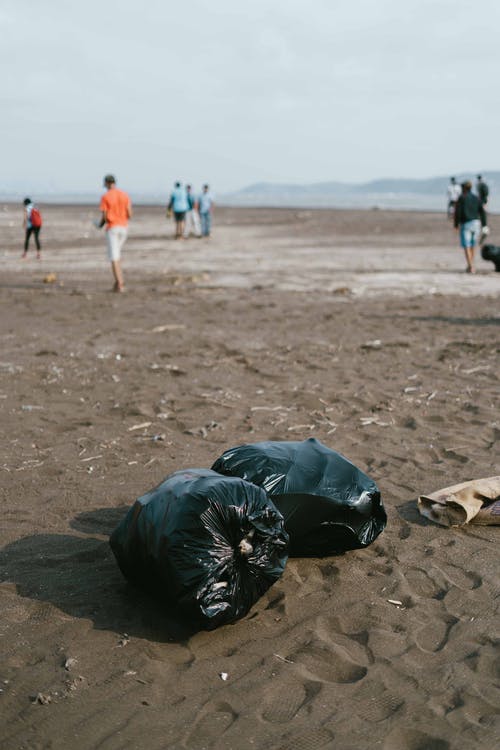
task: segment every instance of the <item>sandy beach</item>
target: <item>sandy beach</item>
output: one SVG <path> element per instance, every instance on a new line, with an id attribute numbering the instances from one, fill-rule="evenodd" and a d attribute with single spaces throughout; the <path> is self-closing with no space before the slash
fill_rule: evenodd
<path id="1" fill-rule="evenodd" d="M 0 205 L 1 260 L 0 409 L 2 422 L 0 560 L 0 746 L 5 750 L 321 750 L 491 750 L 500 744 L 500 659 L 498 655 L 498 527 L 440 528 L 419 516 L 416 496 L 463 481 L 499 474 L 500 273 L 478 257 L 476 276 L 468 275 L 456 235 L 443 213 L 217 208 L 210 240 L 174 241 L 162 207 L 137 206 L 124 254 L 125 295 L 114 294 L 103 234 L 91 225 L 98 212 L 90 206 L 43 206 L 43 260 L 22 260 L 21 206 Z M 388 527 L 369 548 L 323 559 L 289 559 L 284 575 L 242 620 L 212 632 L 187 633 L 161 604 L 128 586 L 114 560 L 107 538 L 133 501 L 176 469 L 209 466 L 229 446 L 264 440 L 301 440 L 312 435 L 349 458 L 378 483 L 388 515 Z M 491 240 L 500 244 L 500 216 L 490 216 Z"/>

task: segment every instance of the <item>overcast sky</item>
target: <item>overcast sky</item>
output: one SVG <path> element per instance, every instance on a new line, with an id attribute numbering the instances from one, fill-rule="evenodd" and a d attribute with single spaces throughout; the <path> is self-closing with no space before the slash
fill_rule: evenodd
<path id="1" fill-rule="evenodd" d="M 168 191 L 174 178 L 194 183 L 209 181 L 218 194 L 259 181 L 304 183 L 333 180 L 358 182 L 383 177 L 420 177 L 500 169 L 499 144 L 500 2 L 493 0 L 349 0 L 121 0 L 2 0 L 0 5 L 1 63 L 0 85 L 2 148 L 0 187 L 34 191 L 38 189 L 100 191 L 103 173 L 115 171 L 120 186 L 133 191 Z"/>

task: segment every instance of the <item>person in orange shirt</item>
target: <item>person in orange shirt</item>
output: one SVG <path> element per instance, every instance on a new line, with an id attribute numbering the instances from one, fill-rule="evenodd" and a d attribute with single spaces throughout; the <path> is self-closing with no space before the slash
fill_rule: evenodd
<path id="1" fill-rule="evenodd" d="M 107 250 L 115 282 L 113 290 L 117 292 L 123 292 L 125 287 L 121 267 L 121 252 L 127 236 L 128 221 L 132 214 L 131 203 L 128 194 L 116 187 L 116 181 L 113 175 L 109 174 L 104 177 L 104 185 L 108 191 L 101 197 L 100 208 L 102 214 L 99 227 L 106 225 Z"/>

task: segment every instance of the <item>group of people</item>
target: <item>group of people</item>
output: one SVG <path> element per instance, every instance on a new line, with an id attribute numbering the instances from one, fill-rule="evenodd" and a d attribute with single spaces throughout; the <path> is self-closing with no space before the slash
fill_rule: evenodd
<path id="1" fill-rule="evenodd" d="M 129 195 L 116 186 L 116 178 L 111 174 L 104 176 L 104 185 L 106 192 L 102 197 L 100 203 L 101 218 L 95 224 L 97 228 L 106 227 L 106 236 L 107 254 L 110 262 L 114 281 L 113 292 L 123 292 L 125 288 L 121 266 L 121 252 L 127 236 L 128 222 L 132 215 L 132 207 Z M 192 234 L 197 237 L 209 237 L 211 232 L 211 220 L 214 202 L 208 183 L 203 186 L 201 195 L 197 198 L 192 194 L 190 185 L 182 186 L 180 182 L 176 182 L 167 209 L 167 216 L 174 215 L 176 228 L 175 238 L 187 238 Z M 27 257 L 30 239 L 33 234 L 37 252 L 37 258 L 41 260 L 41 244 L 39 235 L 42 223 L 41 213 L 29 197 L 23 200 L 24 210 L 23 225 L 25 229 L 23 260 Z"/>
<path id="2" fill-rule="evenodd" d="M 117 292 L 123 292 L 125 287 L 121 267 L 121 253 L 127 234 L 128 221 L 132 214 L 132 210 L 130 198 L 127 193 L 117 188 L 115 177 L 109 173 L 104 179 L 104 185 L 108 191 L 102 196 L 100 204 L 101 218 L 97 224 L 99 228 L 105 226 L 108 256 L 115 282 L 113 290 Z M 167 216 L 174 215 L 176 228 L 175 233 L 175 238 L 188 238 L 192 232 L 196 237 L 209 237 L 211 230 L 211 218 L 214 205 L 214 201 L 208 184 L 203 185 L 202 192 L 198 199 L 193 195 L 189 184 L 184 187 L 180 182 L 175 182 L 167 208 Z"/>
<path id="3" fill-rule="evenodd" d="M 467 180 L 458 185 L 454 177 L 451 177 L 447 192 L 448 202 L 447 212 L 449 218 L 453 220 L 455 229 L 459 232 L 460 243 L 465 255 L 467 273 L 475 273 L 474 259 L 476 247 L 481 244 L 489 232 L 485 207 L 488 201 L 489 193 L 489 187 L 483 180 L 479 173 L 474 192 L 471 180 Z"/>
<path id="4" fill-rule="evenodd" d="M 489 232 L 485 207 L 488 200 L 489 190 L 481 175 L 477 175 L 476 191 L 472 191 L 472 183 L 467 180 L 458 185 L 452 176 L 447 190 L 448 202 L 447 212 L 459 232 L 461 248 L 465 251 L 467 273 L 475 273 L 474 258 L 476 246 L 480 244 Z M 114 279 L 114 291 L 120 292 L 125 290 L 121 267 L 121 252 L 127 236 L 128 222 L 132 215 L 131 201 L 127 193 L 117 188 L 115 177 L 109 173 L 104 179 L 106 190 L 100 201 L 101 219 L 95 224 L 100 228 L 105 226 L 108 258 L 110 262 Z M 193 193 L 190 185 L 183 186 L 180 182 L 175 182 L 167 208 L 167 217 L 173 214 L 175 221 L 175 238 L 209 237 L 211 232 L 211 223 L 214 201 L 208 184 L 203 185 L 201 194 L 197 198 Z M 30 239 L 33 234 L 37 252 L 37 258 L 41 260 L 41 244 L 39 236 L 42 224 L 41 214 L 31 199 L 27 197 L 23 200 L 25 237 L 22 259 L 27 257 Z"/>
<path id="5" fill-rule="evenodd" d="M 192 234 L 196 237 L 209 237 L 211 232 L 211 221 L 214 204 L 214 200 L 208 184 L 204 184 L 199 198 L 193 194 L 191 185 L 183 186 L 178 180 L 174 185 L 167 208 L 167 216 L 174 215 L 175 223 L 175 239 L 188 239 Z"/>
<path id="6" fill-rule="evenodd" d="M 114 176 L 110 174 L 105 176 L 104 182 L 107 192 L 102 196 L 100 204 L 101 218 L 97 227 L 106 227 L 107 250 L 115 282 L 113 290 L 117 292 L 123 292 L 125 287 L 121 267 L 121 253 L 127 234 L 128 221 L 132 214 L 132 210 L 130 198 L 127 193 L 117 188 Z M 201 195 L 198 199 L 192 194 L 190 185 L 183 187 L 180 182 L 176 182 L 167 207 L 167 216 L 174 215 L 176 228 L 175 238 L 188 238 L 192 232 L 196 236 L 210 236 L 211 228 L 211 219 L 214 203 L 208 184 L 204 184 Z"/>

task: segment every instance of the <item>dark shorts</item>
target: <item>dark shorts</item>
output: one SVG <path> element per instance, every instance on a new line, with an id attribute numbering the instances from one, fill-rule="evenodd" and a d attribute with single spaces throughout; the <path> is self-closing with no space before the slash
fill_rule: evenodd
<path id="1" fill-rule="evenodd" d="M 174 216 L 176 221 L 179 222 L 184 220 L 185 218 L 186 213 L 185 211 L 183 212 L 174 212 Z"/>

